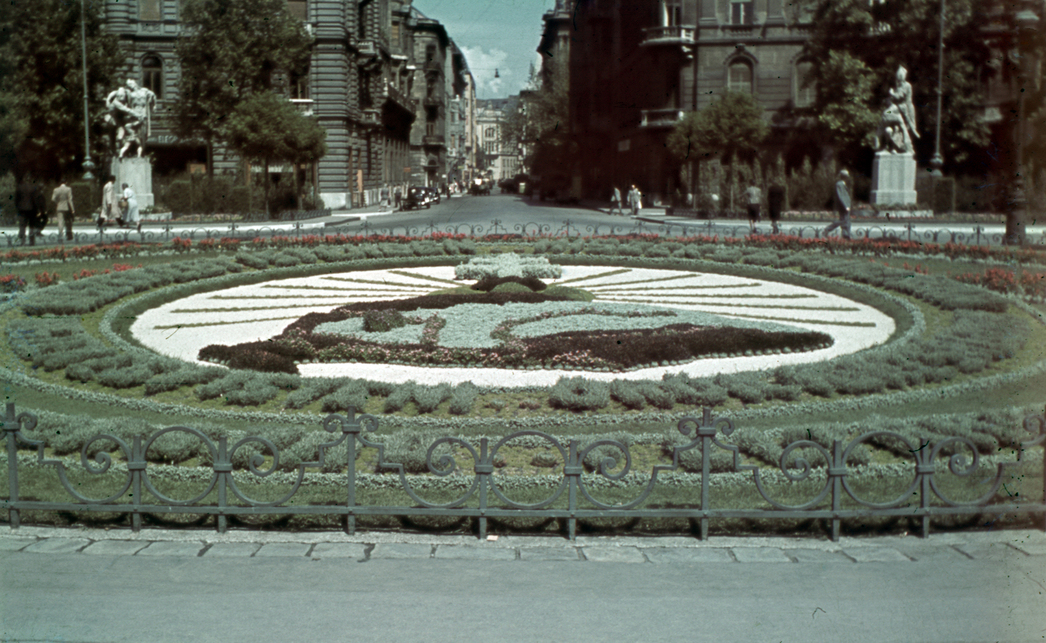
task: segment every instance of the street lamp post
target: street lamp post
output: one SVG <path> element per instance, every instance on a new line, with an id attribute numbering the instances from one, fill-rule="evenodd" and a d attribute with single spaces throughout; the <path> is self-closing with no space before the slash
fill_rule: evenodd
<path id="1" fill-rule="evenodd" d="M 938 51 L 939 55 L 938 68 L 938 81 L 936 90 L 937 96 L 935 153 L 930 162 L 931 169 L 930 174 L 935 177 L 941 177 L 942 173 L 941 169 L 944 163 L 944 159 L 940 149 L 943 89 L 943 53 L 944 47 L 943 38 L 945 26 L 944 15 L 945 17 L 945 0 L 941 0 L 940 9 L 940 19 L 939 42 Z"/>
<path id="2" fill-rule="evenodd" d="M 82 47 L 83 81 L 85 140 L 85 155 L 83 165 L 84 173 L 83 180 L 92 180 L 94 177 L 91 171 L 95 168 L 95 164 L 92 162 L 90 153 L 89 130 L 88 82 L 87 73 L 86 42 L 86 23 L 85 0 L 81 0 L 81 25 Z"/>
<path id="3" fill-rule="evenodd" d="M 1032 41 L 1039 27 L 1039 18 L 1032 8 L 1033 0 L 1022 0 L 1021 9 L 1014 17 L 1017 39 L 1017 53 L 1019 58 L 1018 119 L 1015 135 L 1017 164 L 1007 216 L 1004 243 L 1008 245 L 1022 245 L 1025 241 L 1025 218 L 1027 203 L 1025 188 L 1025 168 L 1024 147 L 1027 129 L 1026 120 L 1026 95 L 1031 88 L 1029 84 L 1034 82 L 1033 76 Z"/>

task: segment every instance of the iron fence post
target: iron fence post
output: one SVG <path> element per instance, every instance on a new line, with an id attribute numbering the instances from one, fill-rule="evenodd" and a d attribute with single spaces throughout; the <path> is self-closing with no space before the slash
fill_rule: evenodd
<path id="1" fill-rule="evenodd" d="M 145 456 L 142 443 L 142 436 L 137 434 L 133 436 L 131 457 L 127 464 L 129 472 L 132 478 L 132 531 L 136 533 L 141 530 L 141 517 L 140 508 L 142 504 L 142 476 L 146 466 Z"/>
<path id="2" fill-rule="evenodd" d="M 578 458 L 578 440 L 572 439 L 569 444 L 568 456 L 568 460 L 564 467 L 564 474 L 567 478 L 568 482 L 568 509 L 569 513 L 568 524 L 568 538 L 572 541 L 576 541 L 576 520 L 575 513 L 577 509 L 577 498 L 578 478 L 581 474 L 583 470 Z"/>
<path id="3" fill-rule="evenodd" d="M 488 453 L 488 438 L 481 438 L 480 449 L 480 458 L 475 467 L 475 472 L 478 476 L 479 488 L 479 506 L 480 516 L 478 520 L 478 535 L 480 540 L 485 540 L 487 536 L 488 521 L 485 512 L 487 509 L 487 495 L 488 491 L 489 477 L 493 472 L 493 462 L 492 458 Z"/>
<path id="4" fill-rule="evenodd" d="M 831 538 L 834 543 L 840 541 L 841 521 L 838 517 L 838 513 L 841 509 L 842 487 L 842 477 L 846 472 L 843 446 L 841 440 L 837 439 L 833 441 L 833 461 L 828 472 L 832 486 L 832 507 L 833 517 L 831 523 Z"/>
<path id="5" fill-rule="evenodd" d="M 921 522 L 921 538 L 928 538 L 930 530 L 930 515 L 926 510 L 930 507 L 931 491 L 931 479 L 935 471 L 932 459 L 932 452 L 929 448 L 930 441 L 920 436 L 919 444 L 924 446 L 917 451 L 916 471 L 920 481 L 920 507 L 922 511 Z"/>
<path id="6" fill-rule="evenodd" d="M 20 424 L 17 419 L 14 403 L 7 403 L 5 417 L 2 424 L 7 443 L 9 500 L 12 504 L 18 501 L 19 492 L 18 487 L 17 462 L 17 433 L 20 429 Z M 20 525 L 20 519 L 19 510 L 12 507 L 8 509 L 10 529 L 18 529 Z"/>
<path id="7" fill-rule="evenodd" d="M 355 464 L 356 458 L 356 442 L 358 431 L 354 432 L 342 422 L 343 431 L 348 432 L 347 438 L 347 510 L 345 524 L 345 530 L 348 535 L 354 535 L 356 528 L 356 518 L 354 512 L 356 504 L 356 468 Z M 348 409 L 350 419 L 354 417 L 354 407 Z M 355 424 L 356 428 L 359 429 L 359 424 Z"/>
<path id="8" fill-rule="evenodd" d="M 228 481 L 227 476 L 231 475 L 232 468 L 231 461 L 228 451 L 228 446 L 227 437 L 223 435 L 219 437 L 218 448 L 218 455 L 214 463 L 214 470 L 217 476 L 218 503 L 217 526 L 218 533 L 225 533 L 227 529 L 227 517 L 223 511 L 227 506 L 227 485 Z"/>

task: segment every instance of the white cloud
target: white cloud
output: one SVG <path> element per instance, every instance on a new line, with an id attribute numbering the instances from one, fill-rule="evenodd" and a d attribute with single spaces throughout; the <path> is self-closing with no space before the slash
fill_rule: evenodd
<path id="1" fill-rule="evenodd" d="M 496 48 L 486 51 L 481 47 L 463 47 L 461 49 L 465 57 L 476 84 L 478 98 L 485 98 L 504 97 L 519 90 L 520 81 L 506 63 L 508 56 L 506 52 Z M 496 70 L 499 77 L 495 77 Z"/>

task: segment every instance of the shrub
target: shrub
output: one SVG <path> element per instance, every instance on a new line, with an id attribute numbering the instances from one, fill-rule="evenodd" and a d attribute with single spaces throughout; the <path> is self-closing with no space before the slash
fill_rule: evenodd
<path id="1" fill-rule="evenodd" d="M 552 388 L 549 395 L 549 402 L 555 408 L 565 408 L 576 412 L 581 411 L 602 409 L 608 405 L 610 400 L 609 387 L 605 382 L 590 380 L 580 377 L 569 378 L 561 377 Z"/>
<path id="2" fill-rule="evenodd" d="M 200 449 L 207 450 L 196 436 L 182 431 L 172 431 L 161 436 L 154 441 L 146 452 L 146 459 L 152 462 L 179 463 L 194 457 Z"/>
<path id="3" fill-rule="evenodd" d="M 363 316 L 364 324 L 364 330 L 368 332 L 386 332 L 392 329 L 407 326 L 407 319 L 400 311 L 391 309 L 384 309 L 382 310 L 369 310 L 365 312 Z"/>
<path id="4" fill-rule="evenodd" d="M 442 436 L 436 432 L 410 429 L 402 429 L 383 439 L 385 462 L 402 464 L 406 473 L 424 473 L 429 471 L 427 464 L 427 452 L 434 442 Z M 440 457 L 451 455 L 450 445 L 443 443 L 433 451 L 433 465 L 438 469 L 440 465 Z"/>
<path id="5" fill-rule="evenodd" d="M 611 397 L 630 409 L 639 410 L 645 407 L 647 399 L 639 389 L 634 382 L 627 380 L 614 380 L 610 386 L 610 393 Z"/>
<path id="6" fill-rule="evenodd" d="M 733 452 L 721 449 L 713 445 L 709 455 L 709 473 L 721 473 L 735 471 Z M 701 473 L 703 453 L 699 442 L 698 446 L 679 452 L 678 457 L 679 466 L 686 471 Z M 668 457 L 672 457 L 676 447 L 684 446 L 691 443 L 692 439 L 681 434 L 673 428 L 668 428 L 661 443 L 662 453 Z"/>
<path id="7" fill-rule="evenodd" d="M 398 386 L 386 399 L 384 406 L 384 412 L 388 413 L 400 411 L 413 398 L 414 390 L 417 384 L 411 380 Z"/>
<path id="8" fill-rule="evenodd" d="M 191 365 L 160 374 L 154 376 L 145 383 L 145 395 L 152 395 L 166 391 L 175 390 L 184 386 L 189 386 L 209 382 L 222 376 L 227 371 L 219 367 L 210 367 Z"/>
<path id="9" fill-rule="evenodd" d="M 328 378 L 311 378 L 306 380 L 302 386 L 287 396 L 285 403 L 285 408 L 292 409 L 299 409 L 303 408 L 314 401 L 319 399 L 334 392 L 344 384 L 344 380 Z"/>
<path id="10" fill-rule="evenodd" d="M 625 464 L 625 455 L 619 447 L 612 445 L 601 445 L 593 448 L 585 454 L 582 462 L 587 471 L 599 471 L 602 463 L 606 463 L 605 469 L 607 473 L 618 473 Z M 593 443 L 604 440 L 613 440 L 623 445 L 627 448 L 633 445 L 635 441 L 634 436 L 627 432 L 621 431 L 603 435 L 587 436 L 579 440 L 578 451 L 579 455 Z"/>
<path id="11" fill-rule="evenodd" d="M 361 380 L 351 380 L 341 386 L 335 391 L 322 399 L 322 412 L 332 412 L 347 411 L 350 406 L 360 412 L 366 405 L 368 393 L 367 388 Z"/>
<path id="12" fill-rule="evenodd" d="M 675 396 L 669 391 L 656 383 L 650 382 L 644 384 L 640 387 L 640 391 L 647 401 L 656 407 L 663 410 L 670 410 L 675 405 Z"/>
<path id="13" fill-rule="evenodd" d="M 258 406 L 276 397 L 279 393 L 279 389 L 271 384 L 262 381 L 254 380 L 245 385 L 242 389 L 226 391 L 224 394 L 226 404 L 230 405 L 247 406 Z"/>
<path id="14" fill-rule="evenodd" d="M 478 387 L 470 382 L 463 382 L 454 387 L 450 399 L 449 412 L 454 415 L 465 415 L 471 412 L 479 393 Z"/>
<path id="15" fill-rule="evenodd" d="M 95 379 L 101 385 L 116 389 L 124 389 L 131 388 L 142 385 L 155 374 L 146 365 L 134 365 L 129 367 L 111 369 L 100 372 Z"/>
<path id="16" fill-rule="evenodd" d="M 450 398 L 452 391 L 451 387 L 448 383 L 444 383 L 434 386 L 416 386 L 414 389 L 413 397 L 419 413 L 429 413 L 433 411 L 444 401 Z"/>

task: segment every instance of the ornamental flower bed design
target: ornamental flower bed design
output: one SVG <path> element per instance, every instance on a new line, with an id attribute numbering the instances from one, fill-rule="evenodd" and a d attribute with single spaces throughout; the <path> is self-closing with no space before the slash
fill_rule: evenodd
<path id="1" fill-rule="evenodd" d="M 521 256 L 511 252 L 497 255 L 488 255 L 475 257 L 465 264 L 461 264 L 455 268 L 455 279 L 464 280 L 481 280 L 493 277 L 527 277 L 559 279 L 562 274 L 562 267 L 550 263 L 546 257 L 526 255 Z"/>
<path id="2" fill-rule="evenodd" d="M 786 326 L 735 321 L 707 314 L 608 304 L 587 307 L 554 295 L 494 292 L 471 295 L 433 295 L 401 300 L 353 304 L 328 313 L 309 313 L 274 339 L 231 346 L 211 345 L 200 350 L 199 359 L 257 371 L 297 373 L 298 362 L 338 362 L 397 363 L 424 366 L 463 366 L 494 368 L 535 368 L 616 371 L 687 362 L 701 357 L 807 351 L 831 346 L 833 339 L 824 333 L 792 329 Z M 626 320 L 641 327 L 601 328 L 588 329 L 553 332 L 540 324 L 574 318 L 589 322 L 601 316 L 612 322 Z M 555 310 L 536 310 L 536 314 L 517 316 L 529 306 L 560 301 L 566 308 Z M 441 343 L 441 335 L 449 320 L 453 320 L 457 335 Z M 678 316 L 682 320 L 690 318 L 715 320 L 715 325 L 669 322 Z M 530 334 L 516 335 L 515 328 L 531 326 Z M 474 333 L 461 332 L 465 325 Z M 380 342 L 368 337 L 384 336 Z M 492 320 L 496 325 L 488 332 Z"/>

